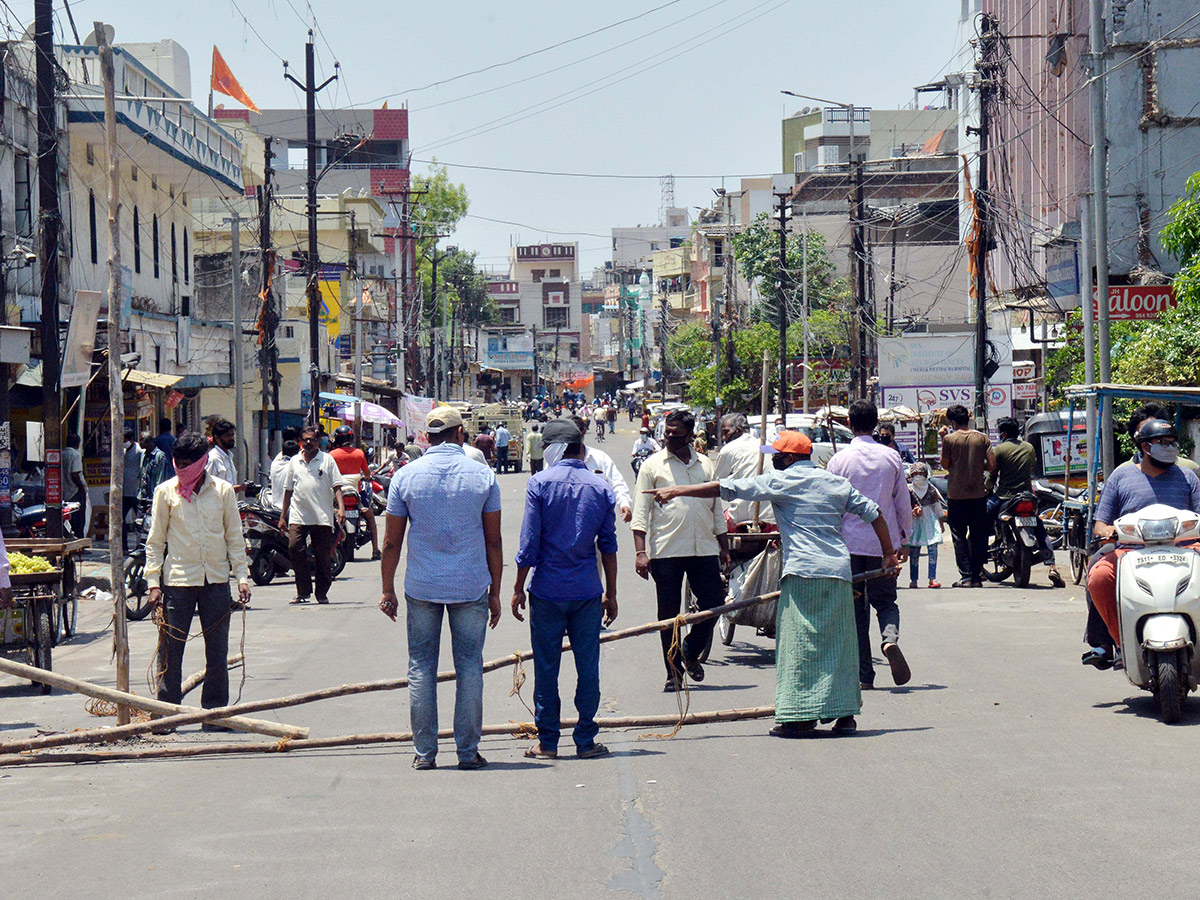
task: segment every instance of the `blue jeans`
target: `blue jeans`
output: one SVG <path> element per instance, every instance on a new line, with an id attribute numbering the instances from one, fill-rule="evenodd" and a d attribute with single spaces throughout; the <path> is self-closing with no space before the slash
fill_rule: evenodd
<path id="1" fill-rule="evenodd" d="M 409 668 L 410 721 L 414 736 L 414 748 L 417 756 L 424 759 L 435 758 L 438 748 L 437 675 L 443 610 L 449 618 L 456 683 L 454 732 L 459 762 L 470 762 L 476 757 L 482 728 L 483 659 L 482 654 L 489 614 L 486 594 L 477 601 L 450 603 L 427 602 L 406 595 Z"/>
<path id="2" fill-rule="evenodd" d="M 598 732 L 595 717 L 600 701 L 599 664 L 602 609 L 600 597 L 574 601 L 557 601 L 542 599 L 530 595 L 530 626 L 534 668 L 534 711 L 541 747 L 547 751 L 556 751 L 560 736 L 560 711 L 559 678 L 563 635 L 569 636 L 577 674 L 577 684 L 574 701 L 579 720 L 572 733 L 578 751 L 585 751 L 593 745 Z"/>
<path id="3" fill-rule="evenodd" d="M 936 571 L 938 556 L 938 544 L 933 544 L 928 546 L 912 545 L 908 547 L 910 555 L 909 560 L 910 582 L 915 584 L 918 580 L 919 570 L 919 562 L 923 548 L 928 551 L 928 579 L 933 582 L 936 578 Z"/>

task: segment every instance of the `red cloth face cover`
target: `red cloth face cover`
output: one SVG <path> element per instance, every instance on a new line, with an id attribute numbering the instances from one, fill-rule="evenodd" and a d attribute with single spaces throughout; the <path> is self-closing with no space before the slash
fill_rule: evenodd
<path id="1" fill-rule="evenodd" d="M 186 500 L 190 500 L 191 496 L 195 491 L 199 482 L 204 474 L 207 462 L 207 456 L 201 456 L 197 461 L 177 471 L 177 492 Z"/>

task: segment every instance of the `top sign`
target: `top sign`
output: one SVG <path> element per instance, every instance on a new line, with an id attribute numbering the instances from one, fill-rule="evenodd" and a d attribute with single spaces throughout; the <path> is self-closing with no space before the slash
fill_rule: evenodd
<path id="1" fill-rule="evenodd" d="M 518 261 L 529 262 L 534 262 L 542 260 L 574 260 L 576 249 L 575 244 L 541 244 L 520 246 L 516 248 Z"/>
<path id="2" fill-rule="evenodd" d="M 1110 320 L 1115 321 L 1145 320 L 1156 319 L 1163 311 L 1176 307 L 1177 299 L 1173 287 L 1169 285 L 1155 286 L 1110 286 Z M 1094 315 L 1099 316 L 1099 305 L 1093 294 Z"/>

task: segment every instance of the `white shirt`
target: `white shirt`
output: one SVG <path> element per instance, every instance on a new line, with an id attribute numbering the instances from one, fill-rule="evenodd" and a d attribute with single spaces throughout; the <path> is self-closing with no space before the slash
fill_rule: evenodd
<path id="1" fill-rule="evenodd" d="M 232 455 L 214 443 L 208 454 L 208 458 L 205 468 L 206 473 L 234 485 L 238 484 L 235 464 Z"/>
<path id="2" fill-rule="evenodd" d="M 661 448 L 657 441 L 648 435 L 640 436 L 633 446 L 632 454 L 635 455 L 643 451 L 658 452 Z"/>
<path id="3" fill-rule="evenodd" d="M 718 556 L 721 550 L 716 535 L 724 535 L 727 529 L 722 512 L 722 501 L 718 498 L 678 497 L 661 506 L 646 493 L 659 488 L 702 484 L 713 480 L 713 462 L 707 457 L 692 451 L 687 464 L 668 450 L 663 450 L 647 459 L 639 471 L 633 509 L 632 530 L 646 533 L 647 552 L 651 559 Z"/>
<path id="4" fill-rule="evenodd" d="M 288 516 L 288 525 L 320 525 L 332 527 L 335 502 L 335 487 L 340 487 L 340 473 L 332 457 L 322 451 L 318 451 L 311 461 L 305 459 L 303 452 L 298 453 L 289 462 L 284 474 L 283 489 L 292 493 Z"/>
<path id="5" fill-rule="evenodd" d="M 285 492 L 284 483 L 284 477 L 291 457 L 286 456 L 282 451 L 271 461 L 270 472 L 270 493 L 269 502 L 274 506 L 281 506 Z"/>
<path id="6" fill-rule="evenodd" d="M 463 449 L 467 458 L 478 462 L 488 466 L 487 460 L 482 451 L 470 444 L 463 444 Z"/>
<path id="7" fill-rule="evenodd" d="M 172 477 L 155 488 L 152 506 L 151 529 L 146 542 L 146 561 L 145 576 L 150 587 L 171 586 L 197 586 L 228 583 L 231 573 L 242 584 L 249 584 L 248 562 L 235 492 L 230 484 L 206 475 L 199 489 L 187 501 L 177 492 L 178 477 Z"/>
<path id="8" fill-rule="evenodd" d="M 82 456 L 79 449 L 67 446 L 62 452 L 61 460 L 62 496 L 64 500 L 75 501 L 80 499 L 78 486 L 72 477 L 72 473 L 79 473 L 82 478 L 83 472 Z"/>
<path id="9" fill-rule="evenodd" d="M 612 458 L 606 453 L 591 447 L 586 447 L 587 452 L 585 463 L 588 469 L 603 478 L 614 490 L 616 497 L 616 509 L 627 508 L 632 509 L 632 502 L 628 486 Z"/>
<path id="10" fill-rule="evenodd" d="M 494 437 L 497 448 L 504 448 L 508 447 L 511 440 L 511 435 L 509 431 L 505 426 L 501 425 L 497 430 Z"/>
<path id="11" fill-rule="evenodd" d="M 756 477 L 759 473 L 759 461 L 763 459 L 763 472 L 769 471 L 770 461 L 761 454 L 759 441 L 749 433 L 745 433 L 736 439 L 725 444 L 720 450 L 715 467 L 715 479 Z M 753 521 L 754 500 L 738 499 L 726 502 L 729 516 L 735 524 Z M 771 502 L 759 502 L 759 522 L 775 523 L 775 519 Z"/>

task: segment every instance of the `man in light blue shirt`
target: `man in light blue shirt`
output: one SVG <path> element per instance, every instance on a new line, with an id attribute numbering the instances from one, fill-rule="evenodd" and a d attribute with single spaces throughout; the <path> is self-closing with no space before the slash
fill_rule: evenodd
<path id="1" fill-rule="evenodd" d="M 405 575 L 406 616 L 409 657 L 410 720 L 414 736 L 414 769 L 436 769 L 438 723 L 436 686 L 443 611 L 449 619 L 454 666 L 457 673 L 454 731 L 460 769 L 479 769 L 488 764 L 477 751 L 482 729 L 483 647 L 487 626 L 495 627 L 501 615 L 500 584 L 503 564 L 499 488 L 491 468 L 467 458 L 463 450 L 465 435 L 461 413 L 450 407 L 437 407 L 427 415 L 426 424 L 430 447 L 421 457 L 400 470 L 390 484 L 381 567 L 383 587 L 380 609 L 395 622 L 398 610 L 394 579 L 406 533 L 411 535 Z"/>
<path id="2" fill-rule="evenodd" d="M 511 433 L 503 422 L 498 427 L 494 436 L 497 458 L 496 472 L 507 471 L 509 464 L 509 453 L 511 438 Z"/>
<path id="3" fill-rule="evenodd" d="M 771 501 L 782 540 L 783 556 L 781 591 L 776 610 L 776 728 L 770 733 L 781 738 L 812 737 L 819 721 L 835 721 L 834 733 L 851 734 L 857 729 L 855 718 L 861 707 L 861 693 L 857 678 L 858 652 L 851 580 L 851 560 L 843 534 L 843 515 L 853 515 L 870 524 L 882 545 L 882 569 L 895 572 L 899 567 L 886 522 L 877 504 L 853 488 L 848 480 L 811 465 L 812 442 L 803 432 L 784 431 L 763 451 L 771 454 L 774 471 L 754 477 L 659 489 L 651 492 L 660 505 L 677 497 L 711 497 Z"/>

